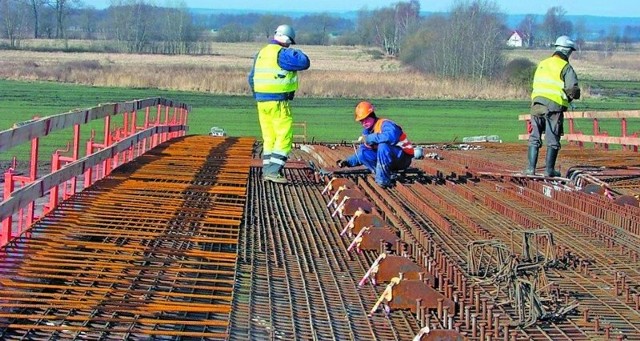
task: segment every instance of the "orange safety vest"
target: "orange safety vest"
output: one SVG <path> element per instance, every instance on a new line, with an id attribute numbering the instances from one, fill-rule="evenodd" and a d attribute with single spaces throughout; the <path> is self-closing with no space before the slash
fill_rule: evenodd
<path id="1" fill-rule="evenodd" d="M 414 154 L 414 147 L 408 139 L 406 134 L 399 125 L 398 127 L 403 131 L 398 141 L 395 145 L 401 148 L 407 154 L 413 156 Z M 382 133 L 382 125 L 387 119 L 380 118 L 376 122 L 373 128 L 373 133 Z"/>

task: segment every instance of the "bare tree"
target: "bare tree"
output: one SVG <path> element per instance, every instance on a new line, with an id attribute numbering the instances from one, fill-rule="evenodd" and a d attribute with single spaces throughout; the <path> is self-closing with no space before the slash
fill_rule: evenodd
<path id="1" fill-rule="evenodd" d="M 386 54 L 394 56 L 399 55 L 403 42 L 407 36 L 413 33 L 419 29 L 420 15 L 419 17 L 420 5 L 417 0 L 411 0 L 407 2 L 399 2 L 390 7 L 383 8 L 372 11 L 362 10 L 358 11 L 358 16 L 355 33 L 357 42 L 364 45 L 374 45 L 383 49 Z"/>
<path id="2" fill-rule="evenodd" d="M 499 14 L 497 7 L 494 2 L 477 0 L 467 4 L 462 3 L 454 8 L 451 13 L 451 22 L 448 32 L 448 49 L 452 52 L 451 63 L 448 76 L 458 77 L 466 76 L 476 80 L 480 80 L 495 75 L 502 65 L 502 55 L 501 50 L 504 44 L 503 33 L 504 24 L 503 15 Z"/>
<path id="3" fill-rule="evenodd" d="M 55 13 L 56 23 L 56 30 L 55 37 L 61 39 L 65 37 L 64 22 L 67 12 L 67 4 L 68 0 L 53 0 L 50 4 L 54 9 Z"/>
<path id="4" fill-rule="evenodd" d="M 96 39 L 97 29 L 98 31 L 98 10 L 93 7 L 83 8 L 78 14 L 77 17 L 77 23 L 82 30 L 83 37 L 87 39 Z"/>
<path id="5" fill-rule="evenodd" d="M 525 46 L 529 47 L 533 46 L 536 33 L 538 29 L 538 25 L 536 22 L 535 16 L 531 14 L 527 14 L 518 25 L 517 29 L 523 36 L 523 42 Z"/>
<path id="6" fill-rule="evenodd" d="M 558 36 L 563 35 L 571 35 L 573 28 L 572 22 L 565 18 L 566 12 L 563 7 L 559 6 L 555 6 L 548 9 L 545 15 L 542 26 L 542 30 L 546 35 L 545 40 L 548 45 L 552 44 Z"/>
<path id="7" fill-rule="evenodd" d="M 586 22 L 584 18 L 579 18 L 573 26 L 573 31 L 575 34 L 577 40 L 582 40 L 583 42 L 586 38 L 586 36 L 588 31 Z"/>
<path id="8" fill-rule="evenodd" d="M 373 45 L 375 44 L 374 31 L 374 21 L 373 14 L 366 10 L 362 9 L 358 11 L 358 15 L 356 27 L 355 32 L 356 40 L 359 44 L 367 46 Z"/>
<path id="9" fill-rule="evenodd" d="M 47 0 L 25 0 L 29 3 L 31 10 L 33 22 L 33 37 L 36 39 L 40 37 L 40 31 L 39 33 L 40 25 L 40 17 L 42 14 L 42 7 L 46 4 Z"/>
<path id="10" fill-rule="evenodd" d="M 166 42 L 166 48 L 162 53 L 177 54 L 185 54 L 189 52 L 189 45 L 195 38 L 195 36 L 192 21 L 186 6 L 183 2 L 179 7 L 171 8 L 166 8 L 162 10 L 164 19 L 160 22 L 161 26 L 159 29 L 162 34 L 159 38 Z"/>
<path id="11" fill-rule="evenodd" d="M 251 41 L 254 39 L 253 35 L 253 31 L 249 28 L 238 23 L 230 23 L 220 28 L 216 37 L 215 38 L 216 41 L 225 42 L 236 42 Z"/>
<path id="12" fill-rule="evenodd" d="M 334 28 L 338 26 L 339 19 L 326 13 L 321 14 L 307 15 L 296 20 L 296 30 L 304 31 L 304 40 L 306 44 L 324 45 L 328 44 L 329 35 Z"/>
<path id="13" fill-rule="evenodd" d="M 420 5 L 419 1 L 415 0 L 411 0 L 408 2 L 399 2 L 394 6 L 395 12 L 396 32 L 399 37 L 403 38 L 408 34 L 415 32 L 420 21 Z"/>
<path id="14" fill-rule="evenodd" d="M 405 64 L 413 67 L 420 71 L 427 73 L 437 73 L 433 70 L 439 65 L 442 65 L 447 55 L 442 44 L 443 40 L 439 38 L 444 35 L 444 30 L 448 25 L 448 19 L 441 15 L 433 15 L 428 18 L 417 32 L 408 36 L 403 44 L 402 54 L 400 56 L 400 60 Z"/>
<path id="15" fill-rule="evenodd" d="M 640 40 L 640 26 L 630 25 L 626 25 L 623 30 L 623 32 L 622 39 L 625 44 L 629 44 Z"/>
<path id="16" fill-rule="evenodd" d="M 465 77 L 480 81 L 491 78 L 499 74 L 504 64 L 502 50 L 504 43 L 504 15 L 498 12 L 494 2 L 476 0 L 472 2 L 458 2 L 447 17 L 428 18 L 422 30 L 410 37 L 408 41 L 425 42 L 421 44 L 414 44 L 403 51 L 401 57 L 403 61 L 413 60 L 414 64 L 410 64 L 425 71 L 444 77 L 460 78 Z M 404 58 L 405 51 L 412 58 Z"/>
<path id="17" fill-rule="evenodd" d="M 279 15 L 273 15 L 269 14 L 261 17 L 256 25 L 256 30 L 260 35 L 264 35 L 265 39 L 271 37 L 274 33 L 274 32 L 278 25 L 283 24 L 290 24 L 294 21 L 290 17 Z"/>
<path id="18" fill-rule="evenodd" d="M 605 57 L 611 57 L 614 51 L 618 50 L 621 40 L 620 34 L 620 30 L 619 26 L 615 25 L 611 25 L 608 32 L 606 36 L 602 39 L 603 45 L 601 49 L 599 49 L 603 51 Z"/>
<path id="19" fill-rule="evenodd" d="M 414 32 L 418 28 L 420 5 L 417 0 L 412 0 L 408 2 L 398 2 L 393 7 L 380 9 L 373 12 L 371 19 L 373 23 L 376 44 L 383 48 L 388 55 L 396 56 L 400 53 L 402 43 L 407 35 Z"/>
<path id="20" fill-rule="evenodd" d="M 111 29 L 109 36 L 120 44 L 122 50 L 137 53 L 143 52 L 145 47 L 149 44 L 150 35 L 153 30 L 151 26 L 154 19 L 154 6 L 149 5 L 145 0 L 112 0 L 111 5 L 108 9 L 108 15 L 110 22 L 108 25 Z"/>
<path id="21" fill-rule="evenodd" d="M 55 37 L 56 26 L 55 13 L 54 9 L 49 6 L 44 6 L 40 9 L 39 30 L 38 28 L 39 37 L 43 37 L 51 39 Z"/>
<path id="22" fill-rule="evenodd" d="M 375 44 L 381 46 L 387 55 L 396 55 L 399 49 L 395 28 L 394 13 L 393 9 L 389 8 L 385 8 L 375 11 L 373 17 L 375 18 L 374 22 Z"/>
<path id="23" fill-rule="evenodd" d="M 25 2 L 18 0 L 0 0 L 0 17 L 2 21 L 2 25 L 3 35 L 5 35 L 9 41 L 10 47 L 15 49 L 19 44 L 20 38 L 23 38 L 26 34 L 28 12 L 28 8 Z"/>

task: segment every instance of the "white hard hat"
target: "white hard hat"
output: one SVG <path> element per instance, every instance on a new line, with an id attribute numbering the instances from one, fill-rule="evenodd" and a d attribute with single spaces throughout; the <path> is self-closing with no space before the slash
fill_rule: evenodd
<path id="1" fill-rule="evenodd" d="M 296 35 L 294 30 L 291 26 L 284 24 L 277 27 L 274 33 L 274 39 L 281 43 L 288 44 L 296 44 L 295 41 L 295 35 Z"/>
<path id="2" fill-rule="evenodd" d="M 564 35 L 557 37 L 555 44 L 556 48 L 568 48 L 574 51 L 576 50 L 575 46 L 575 42 L 565 35 Z"/>

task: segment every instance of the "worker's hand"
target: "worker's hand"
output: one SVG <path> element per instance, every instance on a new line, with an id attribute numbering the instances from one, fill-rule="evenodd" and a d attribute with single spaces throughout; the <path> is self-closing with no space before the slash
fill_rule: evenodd
<path id="1" fill-rule="evenodd" d="M 349 166 L 347 162 L 344 160 L 337 160 L 336 165 L 340 168 L 344 168 Z"/>
<path id="2" fill-rule="evenodd" d="M 358 137 L 357 141 L 359 142 L 363 142 L 365 141 L 365 137 L 361 135 L 361 136 Z"/>
<path id="3" fill-rule="evenodd" d="M 580 99 L 581 95 L 581 91 L 579 87 L 577 86 L 573 86 L 573 87 L 565 89 L 564 90 L 568 98 L 569 102 L 570 102 L 576 99 Z"/>

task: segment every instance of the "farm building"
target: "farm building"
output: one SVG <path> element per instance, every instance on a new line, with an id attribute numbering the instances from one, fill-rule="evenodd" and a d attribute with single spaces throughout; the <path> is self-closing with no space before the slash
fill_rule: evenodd
<path id="1" fill-rule="evenodd" d="M 520 31 L 514 30 L 510 36 L 509 37 L 506 44 L 510 47 L 523 47 L 524 45 L 524 37 L 522 33 Z"/>

